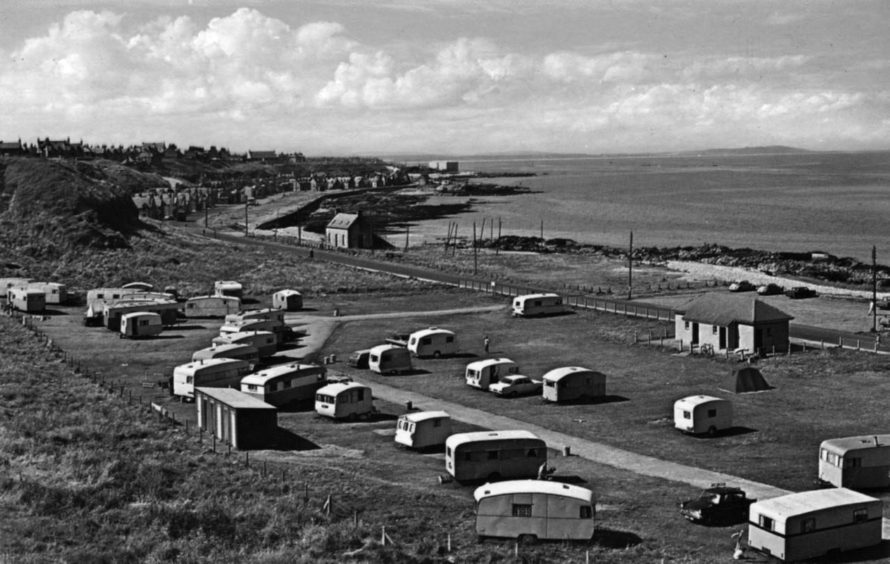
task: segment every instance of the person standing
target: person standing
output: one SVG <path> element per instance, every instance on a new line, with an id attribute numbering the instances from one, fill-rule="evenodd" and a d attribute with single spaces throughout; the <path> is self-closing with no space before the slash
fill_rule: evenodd
<path id="1" fill-rule="evenodd" d="M 489 353 L 490 347 L 490 338 L 486 334 L 483 338 L 483 344 L 485 354 Z"/>

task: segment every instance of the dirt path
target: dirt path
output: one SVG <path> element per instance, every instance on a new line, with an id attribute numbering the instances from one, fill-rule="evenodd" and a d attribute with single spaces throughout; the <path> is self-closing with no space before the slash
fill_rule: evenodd
<path id="1" fill-rule="evenodd" d="M 684 483 L 703 489 L 718 481 L 743 487 L 750 496 L 761 500 L 792 493 L 788 490 L 726 474 L 681 464 L 636 453 L 554 431 L 523 421 L 498 415 L 375 382 L 371 383 L 360 378 L 353 378 L 358 382 L 371 386 L 375 397 L 395 404 L 405 404 L 410 401 L 415 408 L 445 410 L 455 419 L 485 428 L 496 429 L 523 429 L 533 432 L 545 441 L 549 447 L 563 452 L 567 446 L 572 454 L 599 464 L 603 464 L 642 475 Z M 337 317 L 324 317 L 309 315 L 287 315 L 286 321 L 307 331 L 307 335 L 301 344 L 305 344 L 306 354 L 317 353 L 338 324 L 343 321 L 386 318 L 429 316 L 456 313 L 494 311 L 505 306 L 484 307 L 422 312 L 394 312 L 377 314 Z M 883 538 L 890 541 L 890 519 L 883 518 Z"/>

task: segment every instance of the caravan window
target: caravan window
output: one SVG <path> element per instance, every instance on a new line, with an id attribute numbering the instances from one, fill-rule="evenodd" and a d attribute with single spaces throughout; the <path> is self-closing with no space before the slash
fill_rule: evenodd
<path id="1" fill-rule="evenodd" d="M 853 457 L 844 457 L 843 460 L 843 468 L 857 468 L 861 466 L 861 459 Z"/>
<path id="2" fill-rule="evenodd" d="M 801 532 L 806 533 L 811 532 L 815 530 L 815 521 L 812 517 L 808 519 L 804 519 L 801 524 Z"/>
<path id="3" fill-rule="evenodd" d="M 441 419 L 437 419 L 433 420 L 433 427 L 440 427 L 441 425 Z"/>
<path id="4" fill-rule="evenodd" d="M 533 449 L 529 449 L 527 453 L 527 457 L 532 458 L 537 457 L 537 449 L 531 448 Z"/>
<path id="5" fill-rule="evenodd" d="M 497 460 L 498 458 L 498 451 L 487 451 L 487 459 L 490 460 Z"/>
<path id="6" fill-rule="evenodd" d="M 432 340 L 431 337 L 425 337 L 420 340 L 420 344 L 424 345 L 431 344 Z"/>
<path id="7" fill-rule="evenodd" d="M 868 517 L 867 509 L 861 508 L 862 509 L 857 509 L 853 511 L 853 519 L 854 523 L 866 521 Z"/>
<path id="8" fill-rule="evenodd" d="M 553 381 L 546 381 L 545 380 L 544 385 L 548 387 L 553 387 L 555 386 L 555 382 Z"/>
<path id="9" fill-rule="evenodd" d="M 710 418 L 716 417 L 717 413 L 717 410 L 715 409 L 709 409 L 707 413 L 707 417 Z"/>
<path id="10" fill-rule="evenodd" d="M 584 505 L 586 506 L 580 506 L 580 512 L 579 517 L 582 519 L 588 519 L 592 517 L 592 510 L 591 506 L 590 506 Z"/>
<path id="11" fill-rule="evenodd" d="M 532 504 L 512 504 L 512 517 L 532 517 Z"/>
<path id="12" fill-rule="evenodd" d="M 759 515 L 759 523 L 762 528 L 769 531 L 772 531 L 774 527 L 774 523 L 773 519 L 762 515 Z"/>
<path id="13" fill-rule="evenodd" d="M 683 411 L 683 418 L 686 419 L 691 419 L 691 412 L 689 411 Z"/>
<path id="14" fill-rule="evenodd" d="M 454 341 L 454 337 L 452 336 L 446 336 L 446 343 L 451 343 Z"/>

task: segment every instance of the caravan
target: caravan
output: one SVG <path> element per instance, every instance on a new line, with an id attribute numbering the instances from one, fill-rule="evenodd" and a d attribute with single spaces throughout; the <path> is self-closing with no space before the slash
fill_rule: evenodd
<path id="1" fill-rule="evenodd" d="M 320 415 L 336 419 L 343 419 L 354 420 L 358 418 L 366 418 L 374 412 L 371 388 L 355 382 L 339 382 L 327 385 L 317 390 L 315 397 L 315 411 Z"/>
<path id="2" fill-rule="evenodd" d="M 452 430 L 451 417 L 446 411 L 421 411 L 402 415 L 398 418 L 396 426 L 395 442 L 406 446 L 410 448 L 419 449 L 442 445 L 451 434 Z"/>
<path id="3" fill-rule="evenodd" d="M 244 360 L 248 362 L 253 366 L 257 365 L 260 361 L 258 349 L 254 346 L 250 344 L 231 343 L 231 344 L 213 345 L 210 347 L 195 351 L 192 356 L 192 361 L 208 360 L 214 358 L 230 358 Z"/>
<path id="4" fill-rule="evenodd" d="M 442 356 L 454 355 L 457 351 L 457 345 L 454 332 L 448 330 L 436 328 L 428 328 L 410 334 L 407 345 L 407 349 L 415 356 L 420 357 L 431 357 L 438 358 Z"/>
<path id="5" fill-rule="evenodd" d="M 845 488 L 834 488 L 794 493 L 753 503 L 749 509 L 748 532 L 748 547 L 784 561 L 795 561 L 809 559 L 877 545 L 882 542 L 882 501 Z"/>
<path id="6" fill-rule="evenodd" d="M 514 480 L 487 484 L 477 488 L 474 493 L 476 504 L 476 531 L 479 536 L 563 540 L 590 540 L 594 534 L 595 506 L 593 492 L 583 487 L 545 480 Z"/>
<path id="7" fill-rule="evenodd" d="M 543 377 L 543 399 L 552 402 L 565 402 L 581 400 L 591 400 L 604 397 L 606 393 L 606 375 L 599 372 L 580 367 L 562 367 L 548 371 Z"/>
<path id="8" fill-rule="evenodd" d="M 674 403 L 674 418 L 675 428 L 690 434 L 701 434 L 705 433 L 712 435 L 732 427 L 732 418 L 733 414 L 732 403 L 728 400 L 702 395 L 684 397 Z"/>
<path id="9" fill-rule="evenodd" d="M 225 317 L 230 314 L 239 312 L 241 308 L 241 302 L 240 298 L 229 296 L 198 296 L 190 298 L 186 300 L 184 309 L 185 317 L 190 318 L 212 318 Z"/>
<path id="10" fill-rule="evenodd" d="M 120 321 L 120 331 L 121 337 L 132 338 L 140 338 L 156 336 L 162 332 L 164 327 L 161 318 L 160 314 L 153 312 L 131 312 L 121 316 Z"/>
<path id="11" fill-rule="evenodd" d="M 246 375 L 241 380 L 241 391 L 255 397 L 272 405 L 281 406 L 294 402 L 313 399 L 317 390 L 325 384 L 326 370 L 323 366 L 308 364 L 291 363 L 282 365 L 277 365 L 258 372 Z"/>
<path id="12" fill-rule="evenodd" d="M 272 296 L 272 308 L 279 309 L 286 311 L 298 311 L 302 309 L 303 305 L 303 301 L 302 294 L 295 290 L 290 289 L 286 289 L 276 292 Z"/>
<path id="13" fill-rule="evenodd" d="M 229 314 L 225 316 L 225 323 L 234 323 L 249 320 L 263 319 L 272 321 L 275 326 L 282 326 L 285 324 L 284 319 L 285 312 L 281 310 L 269 308 L 263 308 L 265 309 L 247 310 L 236 313 Z"/>
<path id="14" fill-rule="evenodd" d="M 110 331 L 119 331 L 121 326 L 121 318 L 124 314 L 136 312 L 151 312 L 159 314 L 163 325 L 168 326 L 176 324 L 181 307 L 181 304 L 173 300 L 165 300 L 131 301 L 127 300 L 105 305 L 103 309 L 103 323 Z"/>
<path id="15" fill-rule="evenodd" d="M 514 298 L 512 304 L 512 315 L 515 317 L 529 317 L 561 314 L 566 311 L 560 296 L 552 293 L 538 293 L 536 294 L 521 295 Z"/>
<path id="16" fill-rule="evenodd" d="M 487 431 L 463 433 L 451 435 L 446 441 L 446 470 L 458 481 L 472 481 L 483 480 L 494 481 L 505 479 L 533 478 L 537 476 L 542 465 L 547 463 L 547 451 L 545 442 L 532 433 L 524 430 L 508 430 L 506 431 Z"/>
<path id="17" fill-rule="evenodd" d="M 66 303 L 68 298 L 66 286 L 64 284 L 52 282 L 30 282 L 21 286 L 29 290 L 37 290 L 45 293 L 45 303 L 57 305 Z"/>
<path id="18" fill-rule="evenodd" d="M 467 385 L 484 390 L 488 390 L 490 385 L 499 381 L 499 379 L 505 376 L 519 373 L 519 368 L 517 364 L 508 358 L 492 358 L 472 362 L 467 365 L 465 371 L 465 381 Z"/>
<path id="19" fill-rule="evenodd" d="M 821 443 L 819 451 L 819 480 L 837 487 L 856 489 L 885 488 L 890 487 L 890 434 L 847 437 L 827 440 Z"/>
<path id="20" fill-rule="evenodd" d="M 230 296 L 239 298 L 243 298 L 243 288 L 241 284 L 235 281 L 216 281 L 214 284 L 214 295 L 225 296 Z"/>
<path id="21" fill-rule="evenodd" d="M 390 344 L 386 344 L 373 347 L 369 350 L 368 359 L 368 368 L 372 371 L 381 374 L 394 374 L 408 372 L 412 370 L 411 356 L 406 348 Z"/>
<path id="22" fill-rule="evenodd" d="M 45 293 L 41 290 L 17 287 L 14 287 L 7 290 L 7 302 L 9 306 L 16 310 L 28 313 L 42 313 L 45 311 L 46 301 Z"/>
<path id="23" fill-rule="evenodd" d="M 173 395 L 187 399 L 194 399 L 194 390 L 195 386 L 210 387 L 226 387 L 239 386 L 242 377 L 249 373 L 250 367 L 246 361 L 226 358 L 216 358 L 208 360 L 194 362 L 175 367 L 173 373 Z"/>
<path id="24" fill-rule="evenodd" d="M 272 355 L 278 350 L 278 340 L 275 334 L 269 331 L 252 331 L 250 332 L 244 332 L 230 333 L 213 338 L 212 342 L 214 345 L 237 344 L 247 344 L 256 347 L 260 360 Z"/>

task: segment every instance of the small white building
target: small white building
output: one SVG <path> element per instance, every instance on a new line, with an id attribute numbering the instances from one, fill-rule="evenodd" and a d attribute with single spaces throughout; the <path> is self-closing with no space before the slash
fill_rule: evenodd
<path id="1" fill-rule="evenodd" d="M 712 435 L 732 427 L 733 410 L 732 404 L 729 400 L 703 395 L 694 395 L 677 400 L 674 405 L 674 420 L 675 428 L 690 434 L 702 434 L 706 433 Z"/>
<path id="2" fill-rule="evenodd" d="M 749 511 L 748 534 L 748 547 L 784 561 L 800 561 L 877 545 L 882 542 L 882 519 L 883 505 L 881 500 L 844 488 L 831 488 L 790 494 L 753 503 Z"/>
<path id="3" fill-rule="evenodd" d="M 479 536 L 533 539 L 572 540 L 588 540 L 592 538 L 595 527 L 595 503 L 593 491 L 582 487 L 548 480 L 514 480 L 486 484 L 473 491 L 476 504 L 476 531 Z"/>
<path id="4" fill-rule="evenodd" d="M 715 352 L 744 350 L 750 353 L 765 354 L 773 351 L 784 352 L 789 348 L 789 322 L 793 317 L 755 298 L 738 294 L 710 292 L 693 300 L 675 314 L 675 337 L 684 348 L 708 346 Z"/>
<path id="5" fill-rule="evenodd" d="M 421 357 L 429 357 L 438 358 L 442 356 L 447 356 L 455 354 L 458 351 L 455 333 L 449 330 L 432 327 L 431 328 L 423 329 L 410 334 L 407 344 L 407 348 L 414 356 Z"/>
<path id="6" fill-rule="evenodd" d="M 452 423 L 450 415 L 444 411 L 420 411 L 402 415 L 398 418 L 396 426 L 395 442 L 414 449 L 421 449 L 443 445 L 448 437 L 452 434 Z"/>

